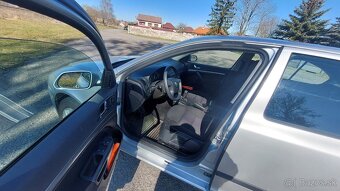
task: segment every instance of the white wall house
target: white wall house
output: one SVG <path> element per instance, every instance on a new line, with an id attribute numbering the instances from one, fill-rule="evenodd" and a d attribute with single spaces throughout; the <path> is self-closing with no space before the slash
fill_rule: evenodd
<path id="1" fill-rule="evenodd" d="M 140 26 L 155 28 L 161 28 L 162 26 L 162 19 L 163 18 L 154 16 L 139 14 L 136 19 L 137 19 L 137 25 Z"/>

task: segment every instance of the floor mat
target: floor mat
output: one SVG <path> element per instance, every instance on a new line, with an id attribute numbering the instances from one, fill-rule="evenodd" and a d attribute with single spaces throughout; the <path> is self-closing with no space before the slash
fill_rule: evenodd
<path id="1" fill-rule="evenodd" d="M 152 129 L 146 136 L 149 138 L 154 139 L 152 140 L 158 141 L 159 136 L 160 132 L 161 123 L 160 123 Z"/>
<path id="2" fill-rule="evenodd" d="M 158 120 L 154 115 L 150 114 L 150 115 L 145 116 L 143 120 L 142 133 L 142 135 L 144 135 L 148 133 L 148 132 L 152 130 L 152 128 L 156 126 L 157 124 L 158 126 Z"/>

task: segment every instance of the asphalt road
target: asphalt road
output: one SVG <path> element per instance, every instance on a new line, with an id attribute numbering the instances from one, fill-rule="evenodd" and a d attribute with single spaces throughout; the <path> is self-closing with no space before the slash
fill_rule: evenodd
<path id="1" fill-rule="evenodd" d="M 138 36 L 128 34 L 127 31 L 121 30 L 117 30 L 111 29 L 113 30 L 104 30 L 100 32 L 105 42 L 105 45 L 111 56 L 132 55 L 141 55 L 145 53 L 162 47 L 167 44 L 174 43 L 173 41 L 168 41 L 159 39 L 155 39 Z M 67 46 L 73 47 L 83 52 L 87 55 L 94 59 L 99 58 L 99 54 L 94 47 L 93 43 L 88 39 L 83 39 L 81 40 L 77 40 L 66 43 Z"/>
<path id="2" fill-rule="evenodd" d="M 45 133 L 58 122 L 58 117 L 56 112 L 51 103 L 47 90 L 47 78 L 50 73 L 59 68 L 73 62 L 83 60 L 84 56 L 80 55 L 75 51 L 67 51 L 63 50 L 48 56 L 34 60 L 16 68 L 8 71 L 0 70 L 0 143 L 1 147 L 0 152 L 0 168 L 5 165 Z M 195 190 L 193 187 L 174 178 L 157 169 L 126 154 L 121 153 L 118 159 L 114 173 L 114 177 L 109 190 Z M 172 42 L 156 39 L 152 39 L 136 36 L 129 35 L 126 31 L 118 30 L 104 30 L 102 35 L 110 55 L 114 56 L 119 55 L 139 55 L 159 48 Z M 87 55 L 94 59 L 99 58 L 99 54 L 88 39 L 83 39 L 66 43 L 66 45 L 74 48 L 83 52 Z"/>

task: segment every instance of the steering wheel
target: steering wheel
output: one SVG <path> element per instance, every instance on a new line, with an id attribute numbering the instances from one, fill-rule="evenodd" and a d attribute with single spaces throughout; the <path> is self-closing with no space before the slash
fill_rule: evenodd
<path id="1" fill-rule="evenodd" d="M 174 101 L 178 101 L 181 97 L 182 93 L 182 87 L 181 80 L 176 69 L 172 66 L 167 66 L 164 71 L 163 78 L 164 82 L 164 86 L 168 97 L 172 100 Z"/>

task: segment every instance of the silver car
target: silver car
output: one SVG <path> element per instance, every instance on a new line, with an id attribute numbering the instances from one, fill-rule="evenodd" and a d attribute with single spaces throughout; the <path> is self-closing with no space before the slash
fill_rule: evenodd
<path id="1" fill-rule="evenodd" d="M 16 190 L 32 188 L 36 190 L 88 190 L 107 189 L 108 182 L 115 181 L 112 172 L 117 154 L 124 152 L 202 190 L 339 190 L 340 170 L 340 117 L 340 49 L 294 42 L 258 38 L 213 36 L 197 38 L 167 46 L 138 57 L 110 59 L 99 32 L 84 11 L 72 1 L 12 1 L 14 3 L 58 19 L 71 25 L 83 32 L 93 41 L 101 55 L 102 61 L 94 63 L 76 63 L 52 73 L 49 78 L 48 85 L 51 98 L 62 120 L 3 175 L 0 180 L 0 190 Z"/>
<path id="2" fill-rule="evenodd" d="M 339 138 L 340 131 L 337 126 L 337 113 L 339 106 L 339 86 L 340 58 L 339 49 L 313 45 L 276 40 L 236 37 L 203 37 L 175 44 L 136 58 L 119 58 L 119 61 L 127 61 L 115 68 L 118 91 L 117 121 L 124 134 L 122 150 L 163 170 L 201 189 L 224 190 L 249 190 L 325 189 L 331 190 L 336 189 L 339 175 Z M 53 73 L 50 81 L 52 100 L 58 100 L 58 93 L 68 95 L 80 104 L 89 98 L 90 92 L 99 90 L 95 85 L 102 73 L 84 69 L 82 63 Z M 67 88 L 55 86 L 64 75 L 77 71 L 81 74 L 88 73 L 93 76 L 86 87 Z"/>

